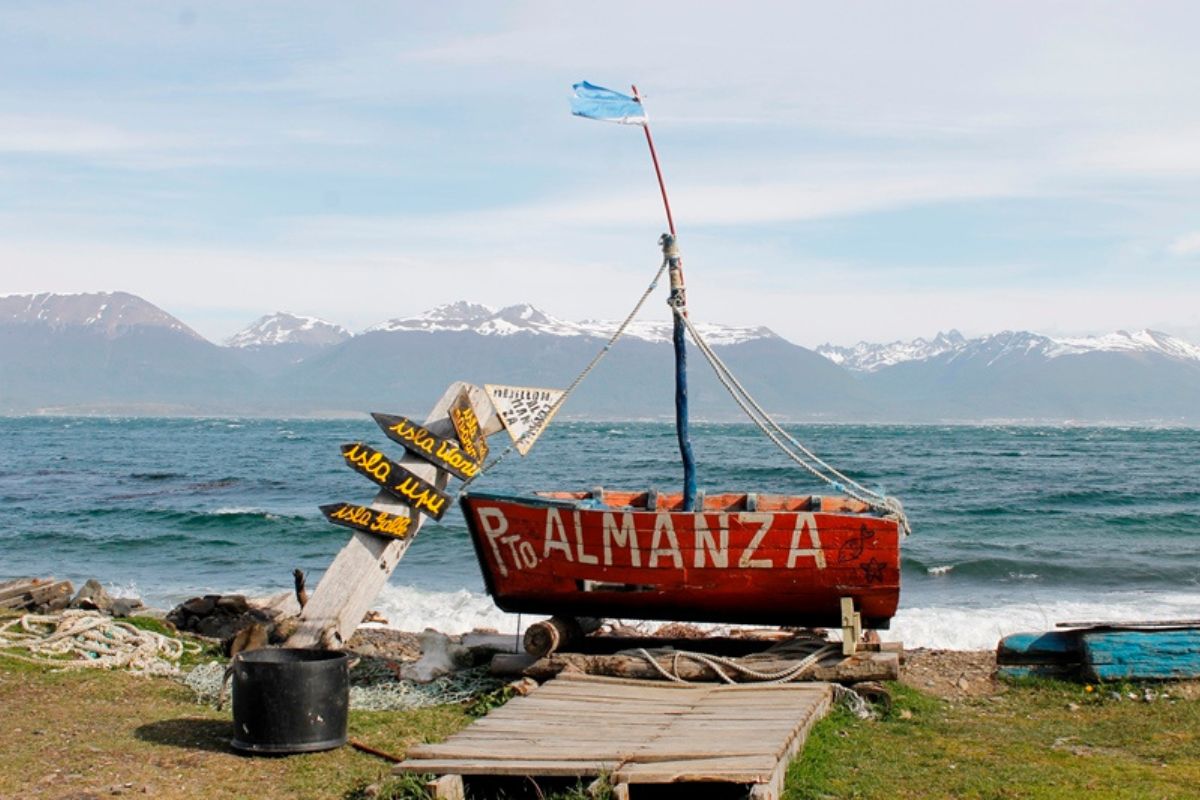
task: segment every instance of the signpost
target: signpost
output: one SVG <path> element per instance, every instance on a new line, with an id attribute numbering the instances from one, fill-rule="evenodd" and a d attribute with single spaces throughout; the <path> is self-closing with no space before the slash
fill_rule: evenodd
<path id="1" fill-rule="evenodd" d="M 381 489 L 369 507 L 358 507 L 347 504 L 333 505 L 326 515 L 335 514 L 340 507 L 345 509 L 335 523 L 354 529 L 354 536 L 339 553 L 321 579 L 302 611 L 299 626 L 286 643 L 288 647 L 340 649 L 354 632 L 418 532 L 424 520 L 389 490 Z M 450 410 L 465 391 L 483 436 L 500 431 L 501 423 L 482 388 L 458 381 L 449 387 L 421 427 L 437 438 L 445 439 L 455 435 L 455 427 L 450 417 Z M 451 473 L 409 451 L 399 462 L 391 462 L 444 496 Z M 393 532 L 367 530 L 381 519 L 380 513 L 398 527 L 397 517 L 409 518 L 410 522 L 402 537 Z M 371 522 L 355 509 L 362 509 L 372 513 Z M 364 462 L 371 462 L 369 453 Z"/>
<path id="2" fill-rule="evenodd" d="M 385 490 L 414 509 L 439 520 L 444 516 L 451 502 L 451 496 L 374 449 L 362 443 L 342 445 L 341 452 L 348 465 L 357 472 L 369 478 Z"/>
<path id="3" fill-rule="evenodd" d="M 478 465 L 482 465 L 486 459 L 489 450 L 486 439 L 482 432 L 479 420 L 471 403 L 469 395 L 464 389 L 459 395 L 450 411 L 450 418 L 462 447 L 463 451 Z"/>
<path id="4" fill-rule="evenodd" d="M 405 417 L 373 412 L 372 416 L 388 438 L 404 446 L 406 450 L 436 465 L 463 480 L 469 480 L 478 474 L 482 460 L 471 453 L 457 439 L 438 437 L 422 426 Z M 451 419 L 454 420 L 454 410 L 462 399 L 461 394 L 451 409 Z"/>
<path id="5" fill-rule="evenodd" d="M 399 538 L 403 538 L 408 535 L 413 519 L 411 515 L 376 510 L 368 507 L 344 503 L 319 506 L 321 511 L 329 522 L 356 530 Z"/>
<path id="6" fill-rule="evenodd" d="M 520 455 L 526 455 L 556 412 L 559 401 L 564 394 L 564 390 L 487 384 L 484 388 L 505 428 L 514 442 Z"/>

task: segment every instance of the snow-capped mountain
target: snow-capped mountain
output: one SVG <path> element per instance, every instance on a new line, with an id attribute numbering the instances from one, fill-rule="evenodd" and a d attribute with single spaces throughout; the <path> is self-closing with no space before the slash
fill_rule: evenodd
<path id="1" fill-rule="evenodd" d="M 356 337 L 335 324 L 284 313 L 265 316 L 218 348 L 171 315 L 134 295 L 118 292 L 80 295 L 29 295 L 0 297 L 0 413 L 44 411 L 169 414 L 357 414 L 366 409 L 418 413 L 452 381 L 565 387 L 603 346 L 618 326 L 610 321 L 566 322 L 525 303 L 498 309 L 463 302 L 442 306 L 415 317 L 392 320 Z M 1054 337 L 1014 330 L 970 339 L 953 330 L 929 339 L 806 350 L 762 328 L 709 325 L 701 330 L 732 370 L 768 409 L 784 418 L 851 421 L 946 422 L 1000 421 L 1200 423 L 1200 345 L 1155 331 L 1117 332 L 1098 337 Z M 637 320 L 571 400 L 569 415 L 596 418 L 669 418 L 675 402 L 670 322 Z M 690 372 L 690 404 L 697 419 L 737 419 L 740 413 L 699 357 Z"/>
<path id="2" fill-rule="evenodd" d="M 257 384 L 257 376 L 236 361 L 229 351 L 215 346 L 169 313 L 138 297 L 122 292 L 63 295 L 46 294 L 0 297 L 0 411 L 65 410 L 109 413 L 217 413 L 243 408 Z"/>
<path id="3" fill-rule="evenodd" d="M 470 332 L 487 336 L 509 336 L 517 334 L 534 334 L 551 336 L 608 338 L 616 331 L 620 323 L 615 321 L 588 320 L 573 322 L 556 318 L 529 304 L 519 304 L 497 309 L 480 304 L 462 301 L 440 306 L 413 317 L 393 319 L 370 328 L 367 332 Z M 710 345 L 728 345 L 775 337 L 775 333 L 764 327 L 744 327 L 698 323 L 697 327 Z M 672 323 L 668 321 L 635 320 L 626 330 L 624 335 L 629 338 L 656 343 L 670 342 L 672 334 Z"/>
<path id="4" fill-rule="evenodd" d="M 144 327 L 163 328 L 179 332 L 195 339 L 203 338 L 175 317 L 137 296 L 120 291 L 99 293 L 12 295 L 0 297 L 0 325 L 37 325 L 57 329 L 80 327 L 111 337 L 134 328 Z"/>
<path id="5" fill-rule="evenodd" d="M 293 344 L 324 346 L 337 344 L 351 337 L 351 333 L 344 327 L 313 317 L 295 315 L 285 312 L 277 312 L 260 318 L 225 341 L 225 346 L 235 348 L 254 348 Z"/>
<path id="6" fill-rule="evenodd" d="M 827 343 L 818 347 L 816 351 L 835 363 L 857 372 L 870 372 L 907 361 L 922 360 L 960 349 L 967 341 L 963 335 L 955 329 L 948 332 L 940 332 L 931 339 L 918 338 L 908 342 L 896 341 L 884 344 L 869 343 L 862 341 L 851 347 L 837 346 Z"/>
<path id="7" fill-rule="evenodd" d="M 852 347 L 842 347 L 826 344 L 817 348 L 817 352 L 834 362 L 855 372 L 871 373 L 907 362 L 938 360 L 947 363 L 981 360 L 987 367 L 1008 359 L 1031 357 L 1050 359 L 1094 353 L 1147 354 L 1185 361 L 1200 363 L 1200 347 L 1164 333 L 1147 330 L 1133 332 L 1121 331 L 1098 336 L 1059 338 L 1023 331 L 1008 331 L 971 339 L 964 338 L 958 331 L 952 330 L 928 340 L 920 338 L 907 342 L 898 341 L 882 344 L 860 342 Z"/>

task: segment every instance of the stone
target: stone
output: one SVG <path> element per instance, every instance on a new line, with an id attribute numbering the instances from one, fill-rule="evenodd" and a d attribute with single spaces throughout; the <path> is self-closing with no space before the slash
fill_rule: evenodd
<path id="1" fill-rule="evenodd" d="M 70 602 L 70 607 L 75 609 L 96 610 L 107 612 L 111 607 L 113 601 L 101 584 L 94 579 L 88 579 Z"/>
<path id="2" fill-rule="evenodd" d="M 422 655 L 417 662 L 403 667 L 400 674 L 401 678 L 421 683 L 427 683 L 437 678 L 472 665 L 473 659 L 469 649 L 453 641 L 449 636 L 431 629 L 427 629 L 417 637 L 420 641 Z"/>
<path id="3" fill-rule="evenodd" d="M 219 597 L 216 601 L 215 605 L 218 610 L 230 615 L 238 615 L 246 613 L 251 609 L 245 596 L 241 595 L 225 595 Z"/>
<path id="4" fill-rule="evenodd" d="M 188 614 L 196 616 L 206 616 L 212 612 L 220 595 L 205 595 L 207 596 L 193 598 L 181 604 L 176 610 L 181 610 Z"/>
<path id="5" fill-rule="evenodd" d="M 191 599 L 177 606 L 168 613 L 166 619 L 180 631 L 186 631 L 221 640 L 230 639 L 240 631 L 254 624 L 272 624 L 274 614 L 262 609 L 250 607 L 244 596 L 239 595 L 221 596 L 216 594 Z"/>
<path id="6" fill-rule="evenodd" d="M 113 600 L 110 609 L 110 613 L 115 617 L 128 617 L 133 616 L 135 612 L 143 607 L 142 601 L 138 598 L 117 598 Z"/>

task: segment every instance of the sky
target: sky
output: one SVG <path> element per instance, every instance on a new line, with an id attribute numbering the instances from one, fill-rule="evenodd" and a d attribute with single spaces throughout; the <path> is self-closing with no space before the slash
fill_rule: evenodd
<path id="1" fill-rule="evenodd" d="M 580 80 L 643 92 L 679 229 L 693 319 L 769 328 L 802 345 L 906 339 L 955 328 L 971 336 L 1017 328 L 1064 336 L 1150 327 L 1200 342 L 1200 5 L 1183 2 L 508 3 L 464 2 L 0 2 L 0 294 L 123 290 L 139 294 L 218 342 L 263 314 L 278 310 L 322 317 L 356 330 L 462 299 L 500 306 L 527 301 L 563 319 L 623 319 L 658 268 L 664 217 L 642 130 L 570 117 L 570 85 Z M 666 319 L 666 304 L 651 303 L 646 316 Z"/>

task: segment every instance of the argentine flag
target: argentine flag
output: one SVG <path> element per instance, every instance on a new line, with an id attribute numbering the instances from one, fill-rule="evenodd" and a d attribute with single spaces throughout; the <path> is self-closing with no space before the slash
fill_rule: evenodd
<path id="1" fill-rule="evenodd" d="M 646 125 L 647 121 L 645 110 L 638 99 L 618 92 L 583 81 L 573 85 L 574 94 L 571 100 L 571 110 L 573 115 L 620 124 Z"/>

